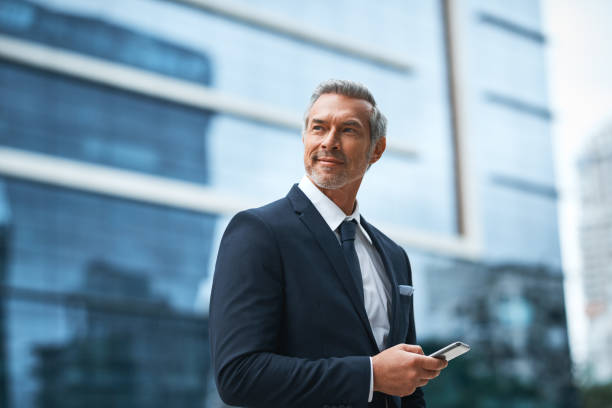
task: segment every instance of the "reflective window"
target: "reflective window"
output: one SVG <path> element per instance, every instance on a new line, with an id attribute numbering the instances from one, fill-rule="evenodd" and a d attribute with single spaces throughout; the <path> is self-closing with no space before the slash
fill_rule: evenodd
<path id="1" fill-rule="evenodd" d="M 0 304 L 7 334 L 0 339 L 8 352 L 0 369 L 9 375 L 2 384 L 15 406 L 31 406 L 43 401 L 43 405 L 80 406 L 202 406 L 207 391 L 209 361 L 206 318 L 197 311 L 198 289 L 207 279 L 216 225 L 216 217 L 8 179 L 4 179 L 0 196 L 1 234 L 0 270 L 3 293 Z"/>
<path id="2" fill-rule="evenodd" d="M 0 81 L 3 91 L 0 96 L 0 144 L 27 150 L 73 159 L 203 183 L 208 182 L 206 133 L 208 129 L 209 113 L 139 96 L 105 87 L 88 84 L 58 75 L 27 69 L 0 61 Z"/>

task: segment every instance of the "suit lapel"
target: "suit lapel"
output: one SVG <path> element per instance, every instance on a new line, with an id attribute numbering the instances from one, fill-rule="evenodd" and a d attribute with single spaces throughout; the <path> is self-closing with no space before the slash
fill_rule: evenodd
<path id="1" fill-rule="evenodd" d="M 365 220 L 361 215 L 361 223 L 371 239 L 382 260 L 385 270 L 391 286 L 390 290 L 391 294 L 391 305 L 390 328 L 386 347 L 400 343 L 404 341 L 401 337 L 402 333 L 401 326 L 401 307 L 396 272 L 393 267 L 390 256 L 389 251 L 385 249 L 381 242 L 381 240 L 376 232 Z"/>
<path id="2" fill-rule="evenodd" d="M 378 350 L 365 310 L 363 300 L 360 296 L 360 292 L 346 262 L 339 243 L 334 233 L 329 227 L 314 206 L 297 185 L 294 185 L 287 196 L 293 206 L 301 221 L 310 231 L 332 265 L 334 270 L 344 287 L 353 305 L 361 320 L 374 348 Z"/>

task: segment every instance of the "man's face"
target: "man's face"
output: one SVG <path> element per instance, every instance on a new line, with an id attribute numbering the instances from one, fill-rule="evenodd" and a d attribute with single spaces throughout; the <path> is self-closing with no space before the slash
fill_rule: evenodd
<path id="1" fill-rule="evenodd" d="M 322 94 L 310 109 L 305 130 L 303 134 L 304 152 L 304 163 L 306 172 L 313 182 L 320 187 L 328 189 L 338 189 L 352 182 L 360 181 L 365 173 L 369 164 L 375 162 L 380 156 L 377 150 L 372 155 L 370 149 L 370 139 L 369 118 L 372 107 L 369 102 L 336 94 Z"/>

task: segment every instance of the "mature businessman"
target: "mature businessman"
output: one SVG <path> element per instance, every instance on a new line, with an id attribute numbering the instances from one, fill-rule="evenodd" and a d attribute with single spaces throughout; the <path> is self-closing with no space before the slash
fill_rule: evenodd
<path id="1" fill-rule="evenodd" d="M 241 212 L 231 220 L 221 241 L 212 288 L 209 322 L 211 353 L 218 391 L 227 404 L 254 407 L 425 407 L 421 387 L 438 374 L 448 363 L 424 355 L 416 340 L 412 306 L 412 281 L 410 265 L 404 250 L 366 221 L 360 212 L 356 196 L 367 168 L 380 159 L 386 147 L 386 120 L 369 91 L 362 85 L 351 81 L 329 80 L 316 87 L 306 112 L 303 133 L 305 175 L 299 184 L 293 186 L 286 197 L 262 207 Z"/>

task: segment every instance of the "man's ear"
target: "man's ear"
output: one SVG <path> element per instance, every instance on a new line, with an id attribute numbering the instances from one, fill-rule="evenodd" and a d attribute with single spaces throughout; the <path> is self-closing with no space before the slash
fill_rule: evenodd
<path id="1" fill-rule="evenodd" d="M 370 165 L 374 163 L 379 160 L 386 148 L 386 137 L 382 137 L 382 138 L 378 140 L 374 149 L 374 150 L 371 155 L 369 162 Z"/>

